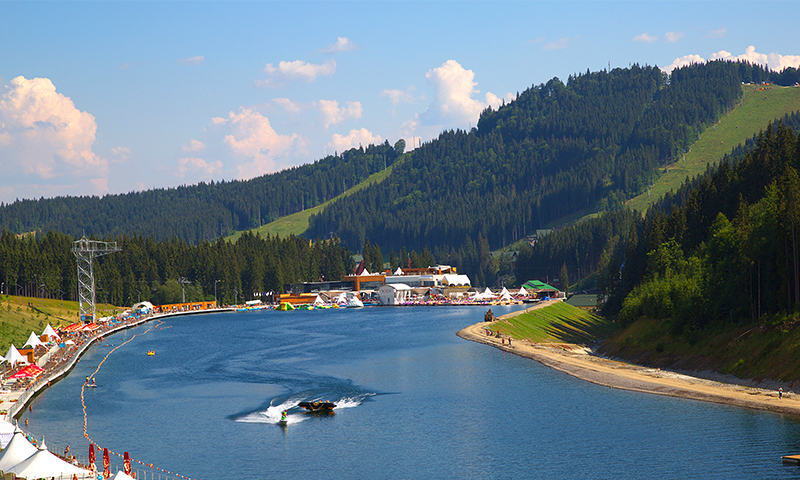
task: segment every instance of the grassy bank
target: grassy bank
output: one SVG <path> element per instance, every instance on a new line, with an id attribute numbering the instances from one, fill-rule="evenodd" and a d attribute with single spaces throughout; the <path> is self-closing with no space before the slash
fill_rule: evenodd
<path id="1" fill-rule="evenodd" d="M 492 329 L 517 339 L 527 339 L 534 342 L 553 342 L 583 344 L 590 343 L 599 339 L 606 338 L 614 332 L 616 328 L 614 324 L 598 316 L 562 302 L 557 302 L 549 306 L 537 309 L 503 320 L 492 325 Z"/>
<path id="2" fill-rule="evenodd" d="M 666 322 L 649 319 L 641 319 L 624 330 L 619 332 L 603 344 L 601 351 L 606 354 L 644 365 L 690 371 L 712 371 L 735 376 L 744 379 L 768 379 L 786 382 L 800 382 L 800 358 L 797 354 L 800 343 L 800 319 L 783 317 L 765 319 L 760 323 L 711 332 L 698 332 L 690 339 L 672 334 Z"/>
<path id="3" fill-rule="evenodd" d="M 0 355 L 4 355 L 12 343 L 19 349 L 27 340 L 32 330 L 40 335 L 48 323 L 55 329 L 60 325 L 67 325 L 78 321 L 79 303 L 72 301 L 63 301 L 56 299 L 44 299 L 29 297 L 22 297 L 3 295 L 0 299 Z M 100 303 L 97 307 L 97 313 L 99 317 L 111 315 L 122 310 L 118 307 L 108 306 Z"/>

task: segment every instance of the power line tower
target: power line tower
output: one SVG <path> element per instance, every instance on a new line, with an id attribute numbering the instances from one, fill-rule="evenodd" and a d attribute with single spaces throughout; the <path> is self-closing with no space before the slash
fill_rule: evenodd
<path id="1" fill-rule="evenodd" d="M 81 321 L 94 321 L 96 318 L 95 299 L 95 287 L 93 265 L 93 258 L 121 251 L 116 242 L 105 242 L 89 240 L 84 235 L 81 239 L 73 243 L 72 251 L 77 258 L 78 290 L 80 313 Z"/>

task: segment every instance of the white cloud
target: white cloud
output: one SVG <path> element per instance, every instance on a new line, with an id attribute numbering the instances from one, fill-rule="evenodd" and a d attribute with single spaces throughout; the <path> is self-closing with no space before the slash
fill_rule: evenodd
<path id="1" fill-rule="evenodd" d="M 388 97 L 393 106 L 395 106 L 401 103 L 413 103 L 416 99 L 413 94 L 414 90 L 414 86 L 409 86 L 405 91 L 397 89 L 385 89 L 380 93 L 380 97 Z"/>
<path id="2" fill-rule="evenodd" d="M 724 37 L 726 33 L 726 29 L 724 28 L 719 28 L 721 29 L 714 30 L 710 32 L 707 36 L 707 38 L 720 38 Z"/>
<path id="3" fill-rule="evenodd" d="M 212 124 L 225 130 L 224 142 L 236 156 L 244 159 L 244 163 L 237 165 L 238 178 L 247 179 L 280 170 L 282 166 L 278 164 L 279 159 L 283 158 L 290 152 L 299 136 L 295 134 L 289 135 L 280 135 L 271 127 L 269 119 L 257 112 L 247 108 L 241 107 L 238 113 L 230 112 L 227 119 L 218 117 L 212 118 Z"/>
<path id="4" fill-rule="evenodd" d="M 180 64 L 189 65 L 191 66 L 203 64 L 205 61 L 204 56 L 194 56 L 196 57 L 191 57 L 179 59 L 177 62 Z"/>
<path id="5" fill-rule="evenodd" d="M 800 55 L 783 55 L 776 53 L 763 54 L 755 51 L 755 47 L 751 45 L 747 47 L 744 54 L 735 56 L 730 52 L 723 50 L 714 53 L 710 56 L 709 60 L 745 61 L 767 67 L 771 70 L 780 71 L 788 67 L 800 68 Z M 695 63 L 702 63 L 707 61 L 698 55 L 694 54 L 676 58 L 673 63 L 661 69 L 666 73 L 670 73 L 673 69 Z"/>
<path id="6" fill-rule="evenodd" d="M 683 32 L 678 32 L 670 31 L 672 32 L 667 32 L 665 35 L 665 39 L 667 43 L 675 43 L 685 36 Z"/>
<path id="7" fill-rule="evenodd" d="M 364 127 L 358 130 L 352 129 L 346 137 L 339 134 L 334 134 L 328 144 L 329 148 L 339 152 L 342 152 L 352 148 L 357 148 L 361 146 L 365 147 L 371 144 L 378 144 L 382 142 L 380 135 L 374 135 Z"/>
<path id="8" fill-rule="evenodd" d="M 568 48 L 572 44 L 568 38 L 562 38 L 557 41 L 551 41 L 546 43 L 542 48 L 544 50 L 559 50 Z"/>
<path id="9" fill-rule="evenodd" d="M 178 159 L 178 165 L 177 176 L 183 180 L 189 179 L 193 182 L 196 182 L 213 179 L 216 173 L 222 169 L 222 161 L 208 162 L 201 158 L 188 157 Z"/>
<path id="10" fill-rule="evenodd" d="M 130 158 L 132 154 L 132 149 L 129 147 L 111 147 L 111 160 L 117 163 L 123 163 L 127 162 Z"/>
<path id="11" fill-rule="evenodd" d="M 329 54 L 355 50 L 359 47 L 346 37 L 337 37 L 337 42 L 323 49 L 318 50 L 322 53 Z"/>
<path id="12" fill-rule="evenodd" d="M 646 32 L 634 37 L 633 40 L 637 42 L 652 43 L 658 40 L 658 36 L 651 36 Z"/>
<path id="13" fill-rule="evenodd" d="M 338 124 L 349 118 L 357 119 L 362 117 L 363 110 L 361 103 L 357 101 L 353 102 L 348 102 L 346 107 L 340 109 L 338 101 L 332 100 L 321 100 L 316 103 L 323 120 L 323 125 L 326 130 L 332 125 Z"/>
<path id="14" fill-rule="evenodd" d="M 485 103 L 471 97 L 481 92 L 475 89 L 474 72 L 463 68 L 456 60 L 449 60 L 439 67 L 433 69 L 426 74 L 426 81 L 434 90 L 434 99 L 420 118 L 423 123 L 429 125 L 456 125 L 460 127 L 469 122 L 476 122 L 480 114 L 487 106 L 499 104 L 500 98 L 491 93 L 485 94 Z"/>
<path id="15" fill-rule="evenodd" d="M 206 145 L 202 142 L 193 138 L 189 143 L 182 146 L 181 149 L 184 152 L 199 152 L 205 149 Z"/>
<path id="16" fill-rule="evenodd" d="M 19 75 L 4 87 L 5 92 L 0 97 L 0 154 L 4 170 L 0 184 L 12 185 L 17 196 L 30 198 L 46 191 L 56 194 L 101 194 L 107 192 L 108 161 L 94 154 L 92 147 L 95 142 L 97 126 L 93 115 L 77 109 L 71 99 L 57 92 L 53 82 L 46 78 L 27 79 Z"/>
<path id="17" fill-rule="evenodd" d="M 271 102 L 275 105 L 281 108 L 288 113 L 293 115 L 297 115 L 301 113 L 302 109 L 301 105 L 287 98 L 274 98 Z"/>
<path id="18" fill-rule="evenodd" d="M 330 59 L 321 64 L 313 64 L 298 60 L 290 62 L 282 61 L 276 67 L 268 63 L 262 71 L 270 77 L 263 80 L 258 80 L 254 83 L 257 87 L 268 88 L 277 88 L 294 81 L 301 81 L 307 83 L 312 83 L 320 76 L 330 76 L 334 74 L 336 70 L 336 62 Z"/>

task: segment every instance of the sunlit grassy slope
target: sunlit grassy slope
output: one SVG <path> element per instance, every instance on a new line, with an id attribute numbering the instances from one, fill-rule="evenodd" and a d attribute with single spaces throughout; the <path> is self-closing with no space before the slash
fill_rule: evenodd
<path id="1" fill-rule="evenodd" d="M 342 194 L 324 203 L 297 213 L 280 218 L 270 223 L 249 231 L 253 233 L 259 233 L 263 236 L 267 234 L 284 238 L 290 235 L 301 235 L 308 229 L 310 216 L 318 213 L 333 202 L 350 195 L 368 186 L 373 183 L 379 183 L 389 176 L 394 168 L 394 167 L 405 161 L 406 155 L 392 165 L 385 169 L 372 175 L 357 185 L 347 190 Z M 240 231 L 224 239 L 231 241 L 236 241 L 244 232 Z"/>
<path id="2" fill-rule="evenodd" d="M 705 171 L 708 164 L 717 163 L 735 147 L 767 127 L 768 123 L 789 113 L 800 110 L 800 88 L 770 86 L 760 92 L 757 85 L 743 85 L 744 97 L 742 103 L 724 117 L 714 126 L 708 128 L 692 146 L 685 156 L 665 169 L 650 190 L 628 201 L 630 207 L 643 212 L 655 201 L 671 190 L 677 190 L 687 177 L 693 177 Z"/>
<path id="3" fill-rule="evenodd" d="M 492 329 L 517 339 L 528 339 L 535 342 L 555 342 L 583 344 L 607 337 L 615 331 L 614 324 L 598 316 L 563 302 L 556 302 L 546 307 L 537 309 L 503 320 L 492 325 Z"/>

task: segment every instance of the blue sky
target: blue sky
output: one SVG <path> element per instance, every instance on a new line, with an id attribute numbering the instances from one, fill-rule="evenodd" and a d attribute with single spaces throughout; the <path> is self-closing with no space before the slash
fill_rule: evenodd
<path id="1" fill-rule="evenodd" d="M 103 195 L 217 180 L 246 179 L 314 161 L 359 145 L 404 139 L 409 147 L 435 138 L 443 130 L 475 126 L 481 110 L 515 98 L 517 93 L 555 77 L 565 81 L 570 74 L 638 64 L 668 68 L 681 63 L 719 58 L 746 58 L 777 69 L 800 65 L 800 42 L 797 35 L 800 2 L 656 2 L 547 2 L 543 1 L 297 2 L 61 2 L 0 2 L 0 202 L 65 195 Z"/>

